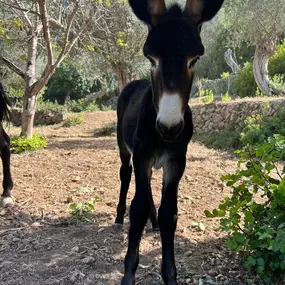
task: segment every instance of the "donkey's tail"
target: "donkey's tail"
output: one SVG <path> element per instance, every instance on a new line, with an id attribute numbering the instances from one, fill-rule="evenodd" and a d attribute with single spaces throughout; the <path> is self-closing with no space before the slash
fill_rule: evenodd
<path id="1" fill-rule="evenodd" d="M 3 86 L 0 81 L 0 122 L 1 124 L 3 120 L 9 121 L 11 113 L 9 107 L 11 107 L 11 103 L 9 99 L 5 93 Z"/>

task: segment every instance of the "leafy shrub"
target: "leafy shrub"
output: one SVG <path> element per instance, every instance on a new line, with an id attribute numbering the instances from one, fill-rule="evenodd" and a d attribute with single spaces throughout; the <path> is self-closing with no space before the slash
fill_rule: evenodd
<path id="1" fill-rule="evenodd" d="M 82 98 L 90 92 L 90 83 L 79 71 L 75 64 L 68 61 L 64 61 L 59 67 L 48 82 L 47 87 L 44 93 L 44 100 L 56 101 L 61 104 L 64 104 L 68 96 L 72 100 L 76 100 Z"/>
<path id="2" fill-rule="evenodd" d="M 66 107 L 55 102 L 45 101 L 44 101 L 41 96 L 37 101 L 37 110 L 44 110 L 61 111 L 66 111 Z"/>
<path id="3" fill-rule="evenodd" d="M 83 115 L 84 114 L 71 114 L 73 115 L 69 115 L 64 121 L 62 125 L 64 127 L 70 127 L 82 124 L 84 120 Z"/>
<path id="4" fill-rule="evenodd" d="M 202 97 L 203 104 L 204 103 L 210 103 L 214 101 L 214 95 L 213 90 L 209 89 L 203 90 L 205 89 L 201 89 L 200 91 L 199 89 L 199 93 L 198 96 L 201 97 Z"/>
<path id="5" fill-rule="evenodd" d="M 226 94 L 222 96 L 221 97 L 221 101 L 223 102 L 227 102 L 231 101 L 231 95 L 230 97 L 229 92 L 226 92 Z"/>
<path id="6" fill-rule="evenodd" d="M 97 202 L 101 200 L 100 199 L 99 197 L 89 199 L 87 202 L 79 203 L 71 203 L 68 207 L 69 210 L 71 215 L 71 220 L 77 220 L 89 222 L 93 222 L 95 219 L 95 217 L 93 213 L 95 209 L 94 205 L 96 201 Z"/>
<path id="7" fill-rule="evenodd" d="M 245 122 L 245 126 L 241 134 L 241 140 L 244 145 L 249 144 L 254 145 L 266 142 L 268 138 L 276 134 L 285 135 L 285 127 L 284 123 L 285 119 L 285 109 L 280 108 L 276 112 L 274 116 L 269 117 L 262 114 L 257 115 L 246 118 Z"/>
<path id="8" fill-rule="evenodd" d="M 235 131 L 219 131 L 219 132 L 207 134 L 195 134 L 193 138 L 194 141 L 198 141 L 202 143 L 206 146 L 210 148 L 218 149 L 231 150 L 235 150 L 241 147 L 240 134 L 239 132 Z"/>
<path id="9" fill-rule="evenodd" d="M 115 121 L 111 123 L 109 123 L 103 126 L 95 131 L 95 136 L 110 136 L 115 134 L 116 132 L 116 127 L 117 125 Z"/>
<path id="10" fill-rule="evenodd" d="M 285 58 L 285 40 L 283 40 L 282 44 L 278 46 L 277 47 L 275 54 L 270 58 L 269 63 L 269 75 L 272 77 L 277 74 L 281 75 L 285 75 L 285 64 L 284 66 Z"/>
<path id="11" fill-rule="evenodd" d="M 70 101 L 66 104 L 67 106 L 68 111 L 73 112 L 85 112 L 83 111 L 90 112 L 94 112 L 99 110 L 99 108 L 96 103 L 92 102 L 89 101 L 89 102 L 84 99 L 81 99 L 77 100 L 72 100 Z"/>
<path id="12" fill-rule="evenodd" d="M 101 110 L 104 111 L 112 111 L 112 109 L 113 111 L 112 106 L 102 106 Z"/>
<path id="13" fill-rule="evenodd" d="M 228 72 L 223 72 L 221 75 L 222 80 L 223 79 L 226 78 L 230 76 L 230 73 Z"/>
<path id="14" fill-rule="evenodd" d="M 239 151 L 240 157 L 238 164 L 239 168 L 235 173 L 223 176 L 222 180 L 226 182 L 228 186 L 232 187 L 232 196 L 225 199 L 219 206 L 219 207 L 211 212 L 205 211 L 206 217 L 222 217 L 220 223 L 221 229 L 230 233 L 226 243 L 229 249 L 235 252 L 242 252 L 246 258 L 245 266 L 252 269 L 255 269 L 260 278 L 264 279 L 270 284 L 273 280 L 274 276 L 278 276 L 285 273 L 285 213 L 284 209 L 285 201 L 285 166 L 281 167 L 280 163 L 285 154 L 285 136 L 275 135 L 264 144 L 253 147 L 248 145 Z"/>
<path id="15" fill-rule="evenodd" d="M 285 89 L 285 73 L 283 74 L 275 74 L 271 79 L 271 80 L 275 87 L 279 88 L 280 89 Z"/>
<path id="16" fill-rule="evenodd" d="M 240 97 L 254 97 L 256 94 L 257 85 L 254 78 L 253 70 L 253 66 L 251 62 L 246 62 L 242 68 L 236 76 L 232 83 L 231 89 L 231 93 L 236 94 Z"/>
<path id="17" fill-rule="evenodd" d="M 34 134 L 32 138 L 31 139 L 21 136 L 20 137 L 14 136 L 11 137 L 11 150 L 12 152 L 17 154 L 29 151 L 36 151 L 46 147 L 47 145 L 47 141 L 46 137 L 42 136 L 38 134 Z"/>

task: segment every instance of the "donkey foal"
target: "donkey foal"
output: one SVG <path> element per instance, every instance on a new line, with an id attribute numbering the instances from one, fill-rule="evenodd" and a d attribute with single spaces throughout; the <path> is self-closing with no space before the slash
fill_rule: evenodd
<path id="1" fill-rule="evenodd" d="M 120 171 L 121 186 L 119 203 L 117 209 L 116 225 L 122 225 L 126 208 L 126 198 L 131 178 L 132 168 L 130 161 L 132 156 L 135 177 L 136 191 L 130 207 L 130 224 L 127 254 L 125 260 L 125 272 L 121 285 L 135 285 L 135 274 L 139 261 L 139 246 L 143 230 L 146 223 L 150 217 L 153 228 L 159 226 L 162 243 L 162 277 L 166 285 L 177 285 L 174 253 L 174 238 L 177 222 L 177 199 L 178 185 L 185 170 L 187 146 L 192 136 L 193 131 L 192 116 L 188 103 L 194 72 L 194 66 L 197 61 L 204 51 L 200 36 L 201 24 L 213 17 L 221 7 L 223 0 L 188 0 L 184 10 L 174 4 L 168 11 L 163 0 L 130 0 L 130 4 L 136 16 L 149 26 L 149 32 L 143 50 L 145 56 L 151 61 L 151 83 L 146 80 L 133 81 L 123 90 L 118 100 L 117 114 L 118 118 L 117 137 L 122 165 Z M 163 168 L 163 182 L 161 203 L 158 213 L 158 219 L 153 201 L 150 181 L 152 172 L 152 167 Z"/>
<path id="2" fill-rule="evenodd" d="M 3 170 L 3 188 L 4 190 L 2 196 L 2 203 L 4 207 L 10 206 L 13 202 L 12 198 L 11 197 L 11 193 L 10 193 L 13 187 L 13 182 L 11 177 L 10 166 L 10 139 L 6 132 L 5 131 L 2 124 L 4 119 L 9 120 L 9 115 L 10 115 L 8 107 L 9 103 L 10 104 L 8 99 L 4 91 L 2 84 L 0 82 L 0 153 L 2 162 Z"/>

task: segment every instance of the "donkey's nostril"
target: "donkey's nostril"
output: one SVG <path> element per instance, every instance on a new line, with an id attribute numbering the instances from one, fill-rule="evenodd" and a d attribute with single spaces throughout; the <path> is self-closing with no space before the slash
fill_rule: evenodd
<path id="1" fill-rule="evenodd" d="M 162 136 L 166 135 L 168 131 L 168 128 L 158 120 L 157 120 L 156 124 L 157 130 Z"/>
<path id="2" fill-rule="evenodd" d="M 164 139 L 168 140 L 172 140 L 174 139 L 180 134 L 184 127 L 184 123 L 185 122 L 181 121 L 177 124 L 173 126 L 169 127 L 168 127 L 162 123 L 158 120 L 157 120 L 156 124 L 156 128 L 159 133 Z"/>
<path id="3" fill-rule="evenodd" d="M 184 122 L 182 121 L 181 120 L 178 124 L 171 128 L 171 133 L 172 131 L 173 135 L 179 135 L 183 129 L 184 125 Z"/>

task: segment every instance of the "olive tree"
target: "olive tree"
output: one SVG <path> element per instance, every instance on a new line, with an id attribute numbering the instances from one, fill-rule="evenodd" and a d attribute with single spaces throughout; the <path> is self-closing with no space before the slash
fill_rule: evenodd
<path id="1" fill-rule="evenodd" d="M 285 30 L 285 0 L 273 0 L 269 1 L 265 0 L 228 0 L 224 6 L 225 11 L 224 16 L 224 24 L 228 32 L 230 44 L 233 46 L 239 46 L 243 43 L 245 43 L 249 46 L 255 46 L 255 50 L 253 62 L 253 69 L 255 80 L 259 89 L 266 95 L 273 95 L 282 93 L 285 91 L 276 88 L 270 80 L 268 73 L 268 64 L 270 57 L 275 54 L 276 46 Z"/>

